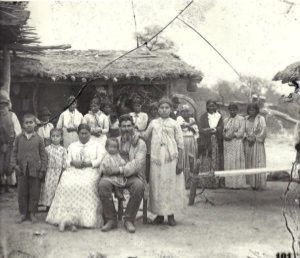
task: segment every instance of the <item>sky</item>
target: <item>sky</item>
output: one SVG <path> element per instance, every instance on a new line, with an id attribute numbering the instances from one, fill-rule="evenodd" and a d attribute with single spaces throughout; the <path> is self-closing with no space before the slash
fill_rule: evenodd
<path id="1" fill-rule="evenodd" d="M 292 63 L 300 60 L 300 0 L 195 0 L 189 8 L 181 17 L 191 24 L 213 44 L 231 63 L 240 74 L 253 75 L 271 80 L 276 73 Z M 146 26 L 157 25 L 164 26 L 190 1 L 184 0 L 170 0 L 166 1 L 156 0 L 119 0 L 77 1 L 40 1 L 30 2 L 29 8 L 32 14 L 28 24 L 35 27 L 43 45 L 64 44 L 71 44 L 73 49 L 96 49 L 107 50 L 111 49 L 128 50 L 136 46 L 136 42 L 134 36 L 135 30 L 132 4 L 136 15 L 137 30 L 142 31 Z M 175 44 L 174 51 L 186 62 L 200 70 L 205 74 L 202 84 L 210 86 L 220 80 L 236 81 L 238 77 L 226 63 L 197 34 L 177 20 L 163 32 L 163 36 L 170 38 Z M 279 92 L 290 91 L 290 87 L 277 83 Z M 292 8 L 288 2 L 293 2 Z"/>

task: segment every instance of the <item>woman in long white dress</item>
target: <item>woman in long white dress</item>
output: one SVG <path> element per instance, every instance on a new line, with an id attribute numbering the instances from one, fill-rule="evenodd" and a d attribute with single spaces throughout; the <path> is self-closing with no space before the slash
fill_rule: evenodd
<path id="1" fill-rule="evenodd" d="M 151 121 L 146 131 L 140 135 L 147 140 L 151 136 L 151 154 L 150 177 L 149 181 L 150 189 L 150 211 L 157 215 L 154 224 L 162 224 L 164 221 L 164 216 L 168 216 L 168 223 L 171 227 L 176 225 L 174 214 L 180 211 L 182 211 L 187 203 L 185 196 L 185 187 L 183 169 L 183 151 L 184 147 L 182 131 L 179 124 L 174 119 L 170 118 L 172 101 L 164 98 L 160 100 L 158 111 L 160 117 Z"/>
<path id="2" fill-rule="evenodd" d="M 78 126 L 82 123 L 83 115 L 76 109 L 77 105 L 77 101 L 76 101 L 74 96 L 70 96 L 67 102 L 68 106 L 71 102 L 72 103 L 67 110 L 63 112 L 60 116 L 56 127 L 62 129 L 63 131 L 63 144 L 65 148 L 68 148 L 71 143 L 78 141 L 78 137 L 77 130 Z"/>
<path id="3" fill-rule="evenodd" d="M 224 129 L 223 133 L 224 139 L 224 170 L 245 169 L 245 156 L 244 152 L 243 139 L 245 132 L 245 119 L 241 116 L 237 114 L 238 110 L 238 106 L 231 102 L 228 108 L 230 116 L 224 120 Z M 238 175 L 240 176 L 228 177 L 225 178 L 225 186 L 232 189 L 239 188 L 247 188 L 246 179 L 246 175 Z"/>
<path id="4" fill-rule="evenodd" d="M 71 226 L 71 230 L 75 231 L 77 226 L 92 228 L 100 227 L 102 225 L 101 206 L 98 194 L 97 187 L 100 176 L 98 169 L 99 166 L 105 153 L 105 148 L 100 147 L 94 142 L 90 140 L 90 127 L 85 124 L 81 124 L 78 128 L 79 141 L 73 143 L 68 147 L 67 170 L 62 175 L 46 220 L 49 223 L 59 225 L 60 231 L 64 231 L 66 226 Z"/>

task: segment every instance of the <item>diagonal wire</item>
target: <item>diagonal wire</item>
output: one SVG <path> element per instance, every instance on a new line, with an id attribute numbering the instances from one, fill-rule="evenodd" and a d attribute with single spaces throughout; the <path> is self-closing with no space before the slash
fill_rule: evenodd
<path id="1" fill-rule="evenodd" d="M 215 52 L 225 61 L 238 76 L 240 79 L 241 77 L 241 75 L 240 74 L 226 58 L 211 44 L 203 35 L 192 26 L 185 21 L 179 17 L 177 19 L 179 20 L 192 30 L 198 35 L 211 47 L 212 47 Z"/>
<path id="2" fill-rule="evenodd" d="M 160 30 L 156 33 L 149 39 L 142 44 L 128 51 L 114 59 L 109 62 L 100 69 L 99 72 L 100 73 L 104 70 L 109 66 L 117 61 L 122 58 L 135 51 L 143 46 L 148 46 L 146 45 L 160 34 L 176 20 L 184 11 L 190 7 L 193 2 L 193 0 L 191 0 L 175 17 L 171 20 Z M 64 107 L 63 111 L 67 110 L 81 95 L 82 93 L 90 84 L 96 80 L 102 78 L 100 77 L 96 77 L 90 81 L 82 85 L 82 86 L 78 92 L 75 96 L 75 99 L 66 106 Z M 60 114 L 60 112 L 50 118 L 47 122 L 48 123 L 56 119 Z"/>

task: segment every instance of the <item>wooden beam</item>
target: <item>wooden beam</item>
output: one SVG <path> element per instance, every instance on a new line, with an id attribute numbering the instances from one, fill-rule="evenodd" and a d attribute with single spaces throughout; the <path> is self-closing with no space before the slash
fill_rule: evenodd
<path id="1" fill-rule="evenodd" d="M 10 94 L 11 76 L 11 62 L 9 50 L 7 45 L 4 45 L 3 50 L 3 82 L 2 89 L 8 92 L 8 96 Z"/>
<path id="2" fill-rule="evenodd" d="M 19 44 L 14 44 L 9 46 L 9 47 L 11 50 L 22 51 L 37 51 L 53 49 L 60 49 L 65 50 L 71 48 L 71 46 L 70 44 L 58 45 L 42 46 L 38 45 L 34 46 L 26 46 Z"/>
<path id="3" fill-rule="evenodd" d="M 276 173 L 284 171 L 288 172 L 292 169 L 290 168 L 283 167 L 281 168 L 257 168 L 247 169 L 227 170 L 211 172 L 207 172 L 199 173 L 197 177 L 199 178 L 203 177 L 212 176 L 226 177 L 242 175 L 252 175 L 261 174 L 272 173 Z"/>

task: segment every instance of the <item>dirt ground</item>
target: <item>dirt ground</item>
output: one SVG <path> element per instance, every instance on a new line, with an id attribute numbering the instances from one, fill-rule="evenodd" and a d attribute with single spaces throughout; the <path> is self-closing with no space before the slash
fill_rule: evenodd
<path id="1" fill-rule="evenodd" d="M 2 252 L 8 253 L 10 257 L 75 257 L 82 258 L 119 257 L 123 258 L 132 257 L 146 258 L 150 257 L 167 258 L 214 257 L 276 257 L 276 253 L 292 253 L 292 238 L 286 227 L 282 213 L 283 203 L 282 198 L 287 186 L 287 182 L 268 182 L 267 190 L 263 191 L 219 189 L 215 190 L 205 190 L 204 195 L 215 205 L 205 202 L 204 196 L 197 196 L 195 206 L 187 206 L 184 213 L 176 217 L 178 223 L 177 227 L 145 225 L 139 220 L 136 224 L 137 230 L 136 234 L 128 234 L 120 221 L 119 228 L 107 233 L 103 233 L 98 229 L 82 229 L 75 233 L 69 231 L 62 233 L 58 232 L 57 228 L 44 222 L 46 214 L 42 213 L 37 214 L 41 222 L 34 224 L 27 221 L 20 225 L 15 223 L 18 215 L 16 191 L 0 195 L 1 215 L 1 240 Z M 267 145 L 268 153 L 271 153 L 268 162 L 278 162 L 278 157 L 288 165 L 287 159 L 293 160 L 293 148 L 286 144 L 277 142 L 277 144 Z M 291 221 L 293 232 L 297 242 L 299 230 Z M 296 249 L 299 253 L 299 247 L 296 241 Z M 294 189 L 300 185 L 292 184 Z M 154 215 L 148 214 L 150 220 Z M 278 154 L 280 148 L 282 155 Z"/>

